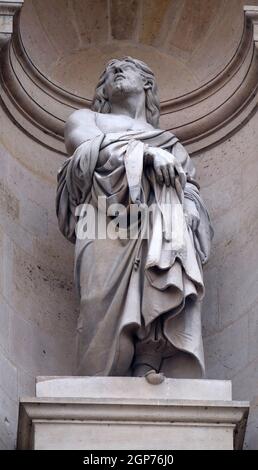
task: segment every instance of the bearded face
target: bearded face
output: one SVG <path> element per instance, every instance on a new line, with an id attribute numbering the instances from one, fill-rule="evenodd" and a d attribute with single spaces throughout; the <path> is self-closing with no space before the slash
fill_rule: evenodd
<path id="1" fill-rule="evenodd" d="M 108 67 L 106 71 L 105 90 L 105 94 L 109 101 L 111 102 L 121 98 L 123 95 L 136 94 L 142 93 L 145 87 L 145 82 L 139 71 L 136 66 L 132 63 L 126 61 L 120 60 L 122 61 L 117 61 Z"/>

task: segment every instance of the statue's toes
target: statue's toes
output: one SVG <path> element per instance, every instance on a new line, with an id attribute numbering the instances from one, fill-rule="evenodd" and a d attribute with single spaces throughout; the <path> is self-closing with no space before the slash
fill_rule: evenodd
<path id="1" fill-rule="evenodd" d="M 146 377 L 147 382 L 153 385 L 157 385 L 162 383 L 165 379 L 165 375 L 162 373 L 158 373 L 154 370 L 149 370 L 145 375 L 145 379 Z"/>

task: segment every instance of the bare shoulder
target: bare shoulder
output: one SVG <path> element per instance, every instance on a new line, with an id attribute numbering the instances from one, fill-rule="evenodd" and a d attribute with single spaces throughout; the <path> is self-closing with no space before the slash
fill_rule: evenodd
<path id="1" fill-rule="evenodd" d="M 79 109 L 72 113 L 69 117 L 66 123 L 67 126 L 76 125 L 76 126 L 81 125 L 85 125 L 85 123 L 90 123 L 95 124 L 95 112 L 89 109 Z"/>
<path id="2" fill-rule="evenodd" d="M 68 153 L 72 154 L 79 145 L 87 140 L 89 140 L 101 134 L 101 131 L 96 124 L 95 116 L 95 112 L 88 109 L 81 109 L 72 113 L 69 117 L 65 125 L 64 134 L 66 146 Z"/>

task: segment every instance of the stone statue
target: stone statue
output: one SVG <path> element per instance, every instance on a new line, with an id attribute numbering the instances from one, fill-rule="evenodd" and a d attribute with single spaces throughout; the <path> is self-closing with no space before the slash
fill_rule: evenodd
<path id="1" fill-rule="evenodd" d="M 80 109 L 70 116 L 65 128 L 65 143 L 69 157 L 59 172 L 56 206 L 60 230 L 68 240 L 75 244 L 75 280 L 80 298 L 80 314 L 78 322 L 78 375 L 110 376 L 145 376 L 150 383 L 160 383 L 165 377 L 201 377 L 204 372 L 204 362 L 201 329 L 201 303 L 204 293 L 202 266 L 209 257 L 212 230 L 208 213 L 200 196 L 194 166 L 187 152 L 171 132 L 159 129 L 159 101 L 154 74 L 146 64 L 129 56 L 120 60 L 116 59 L 108 63 L 97 85 L 91 109 Z M 118 230 L 119 236 L 98 236 L 97 230 L 93 236 L 82 236 L 84 232 L 78 229 L 81 218 L 93 211 L 91 220 L 95 222 L 100 214 L 104 217 L 114 235 Z M 132 223 L 129 217 L 130 206 L 138 207 L 139 213 Z M 125 216 L 119 218 L 119 209 L 114 211 L 112 207 L 125 208 Z M 133 224 L 136 236 L 128 236 Z M 147 212 L 152 205 L 156 210 Z M 82 215 L 81 208 L 87 207 Z"/>

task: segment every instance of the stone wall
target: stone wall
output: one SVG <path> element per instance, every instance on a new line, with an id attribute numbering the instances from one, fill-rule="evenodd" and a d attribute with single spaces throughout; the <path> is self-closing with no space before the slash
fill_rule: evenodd
<path id="1" fill-rule="evenodd" d="M 58 231 L 55 210 L 56 173 L 65 157 L 50 149 L 55 137 L 40 129 L 48 149 L 28 135 L 30 123 L 38 132 L 37 123 L 38 109 L 26 120 L 26 125 L 21 129 L 26 109 L 22 110 L 19 125 L 13 123 L 18 106 L 12 118 L 0 109 L 0 267 L 0 448 L 14 448 L 15 444 L 19 396 L 34 395 L 34 383 L 36 375 L 69 375 L 73 372 L 75 344 L 75 333 L 78 304 L 73 287 L 73 246 L 64 239 Z M 88 23 L 82 20 L 87 14 L 86 1 L 76 0 L 26 0 L 21 18 L 21 34 L 29 57 L 50 84 L 52 79 L 64 91 L 66 107 L 72 109 L 65 91 L 90 99 L 97 76 L 107 58 L 129 53 L 149 62 L 157 74 L 163 102 L 172 94 L 175 98 L 210 80 L 227 64 L 234 53 L 241 38 L 243 22 L 242 8 L 244 0 L 231 0 L 232 8 L 228 8 L 228 1 L 187 0 L 183 2 L 164 0 L 158 14 L 155 8 L 156 0 L 127 1 L 129 10 L 134 3 L 139 16 L 136 22 L 128 15 L 123 16 L 123 28 L 118 13 L 123 1 L 89 1 L 91 12 L 103 12 L 99 19 L 104 23 Z M 257 113 L 228 139 L 194 157 L 203 194 L 210 211 L 215 230 L 211 259 L 205 269 L 206 291 L 203 312 L 207 378 L 232 379 L 234 399 L 253 400 L 246 438 L 246 448 L 258 448 L 258 268 L 258 206 Z M 52 120 L 52 108 L 43 94 L 41 107 L 47 106 L 44 116 Z M 55 100 L 57 120 L 62 125 L 62 111 L 60 102 Z M 35 104 L 36 87 L 23 94 Z M 107 3 L 111 9 L 108 15 L 102 6 Z"/>
<path id="2" fill-rule="evenodd" d="M 34 394 L 34 377 L 38 375 L 72 375 L 74 359 L 74 338 L 78 305 L 72 285 L 73 271 L 73 247 L 58 232 L 55 214 L 55 184 L 57 170 L 63 158 L 37 144 L 20 132 L 1 111 L 1 177 L 0 192 L 1 214 L 1 255 L 0 380 L 0 443 L 3 448 L 15 447 L 18 397 Z M 211 258 L 205 269 L 206 291 L 203 313 L 207 377 L 217 379 L 232 379 L 234 399 L 253 400 L 246 441 L 246 448 L 257 448 L 257 426 L 258 354 L 258 269 L 258 184 L 257 136 L 258 118 L 257 113 L 244 127 L 224 142 L 194 158 L 203 195 L 210 210 L 215 232 Z"/>
<path id="3" fill-rule="evenodd" d="M 1 168 L 0 191 L 0 218 L 1 222 L 0 237 L 1 264 L 0 287 L 0 307 L 1 311 L 0 320 L 0 448 L 13 448 L 15 444 L 18 403 L 19 396 L 32 396 L 35 392 L 35 375 L 71 375 L 73 370 L 74 352 L 74 334 L 76 326 L 76 311 L 77 305 L 73 288 L 73 246 L 60 235 L 56 224 L 55 207 L 56 172 L 62 161 L 62 157 L 42 147 L 25 136 L 9 119 L 1 110 L 0 125 L 0 154 Z"/>
<path id="4" fill-rule="evenodd" d="M 234 135 L 212 149 L 206 151 L 195 159 L 203 195 L 210 210 L 215 231 L 211 259 L 205 268 L 206 296 L 203 308 L 203 325 L 205 341 L 205 352 L 208 378 L 229 379 L 233 381 L 233 399 L 252 400 L 252 406 L 246 438 L 246 448 L 258 449 L 258 278 L 258 173 L 257 142 L 258 112 L 248 123 Z"/>

